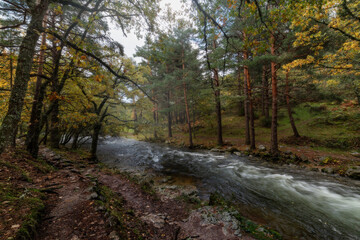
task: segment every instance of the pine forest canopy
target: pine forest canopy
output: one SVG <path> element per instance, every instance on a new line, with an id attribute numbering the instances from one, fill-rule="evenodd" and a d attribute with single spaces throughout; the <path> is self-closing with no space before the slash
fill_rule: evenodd
<path id="1" fill-rule="evenodd" d="M 131 134 L 158 139 L 171 138 L 180 131 L 188 136 L 187 144 L 192 148 L 195 144 L 199 130 L 209 123 L 218 146 L 224 145 L 224 116 L 241 117 L 242 129 L 235 137 L 254 150 L 259 136 L 256 130 L 262 127 L 272 127 L 268 135 L 271 154 L 279 154 L 278 130 L 283 108 L 286 112 L 294 137 L 299 138 L 301 134 L 296 125 L 297 118 L 294 114 L 294 108 L 310 102 L 348 102 L 359 106 L 360 99 L 360 0 L 291 1 L 277 0 L 217 0 L 207 1 L 195 0 L 182 2 L 190 14 L 186 15 L 180 11 L 173 11 L 169 6 L 159 15 L 160 9 L 159 0 L 121 0 L 0 0 L 0 6 L 0 67 L 0 152 L 10 145 L 15 145 L 17 138 L 24 139 L 27 150 L 36 158 L 40 144 L 47 144 L 55 148 L 68 143 L 74 148 L 91 139 L 91 158 L 95 160 L 99 136 Z M 110 21 L 124 33 L 134 30 L 145 39 L 143 46 L 137 48 L 135 55 L 143 60 L 138 64 L 124 55 L 124 46 L 111 38 Z M 360 121 L 357 107 L 355 121 Z"/>

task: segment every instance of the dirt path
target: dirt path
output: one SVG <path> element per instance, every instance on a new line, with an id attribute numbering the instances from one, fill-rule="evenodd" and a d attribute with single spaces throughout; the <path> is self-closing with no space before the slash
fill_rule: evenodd
<path id="1" fill-rule="evenodd" d="M 84 169 L 80 171 L 76 170 L 74 165 L 60 158 L 49 151 L 44 151 L 43 155 L 56 166 L 61 169 L 54 174 L 51 179 L 48 179 L 47 184 L 55 188 L 47 202 L 46 214 L 38 231 L 39 235 L 35 238 L 41 240 L 64 239 L 74 240 L 79 239 L 109 239 L 112 230 L 105 224 L 104 215 L 97 210 L 93 199 L 91 190 L 93 183 L 87 178 L 83 176 Z"/>
<path id="2" fill-rule="evenodd" d="M 49 150 L 44 149 L 41 154 L 50 162 L 59 169 L 56 173 L 45 179 L 48 189 L 49 197 L 46 203 L 46 214 L 38 230 L 37 240 L 43 240 L 112 239 L 201 239 L 205 240 L 218 239 L 230 240 L 241 239 L 254 239 L 245 234 L 236 220 L 226 212 L 219 209 L 208 206 L 191 211 L 189 204 L 174 198 L 162 198 L 144 191 L 141 186 L 122 175 L 103 171 L 96 165 L 85 165 L 73 163 L 55 154 Z M 97 190 L 99 186 L 109 188 L 114 195 L 114 199 L 105 199 Z M 114 213 L 112 209 L 117 206 L 115 198 L 121 199 L 121 212 Z M 104 201 L 109 209 L 107 210 L 97 204 L 96 201 Z M 116 215 L 121 215 L 121 221 L 114 219 Z"/>

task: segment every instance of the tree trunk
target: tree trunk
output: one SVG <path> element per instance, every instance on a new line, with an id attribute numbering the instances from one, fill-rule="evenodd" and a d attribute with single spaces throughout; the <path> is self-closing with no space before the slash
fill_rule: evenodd
<path id="1" fill-rule="evenodd" d="M 223 146 L 222 126 L 222 116 L 221 111 L 220 88 L 220 84 L 218 70 L 219 69 L 215 68 L 213 69 L 214 77 L 214 89 L 215 105 L 215 109 L 217 120 L 217 145 L 222 146 Z M 216 40 L 214 40 L 213 43 L 213 48 L 216 49 Z"/>
<path id="2" fill-rule="evenodd" d="M 250 123 L 249 108 L 249 100 L 247 82 L 247 76 L 248 78 L 247 72 L 247 68 L 244 67 L 244 93 L 245 97 L 244 106 L 245 126 L 245 144 L 248 145 L 250 144 L 250 128 L 249 121 Z"/>
<path id="3" fill-rule="evenodd" d="M 12 50 L 10 50 L 10 55 L 9 55 L 10 57 L 10 61 L 9 63 L 10 67 L 9 65 L 10 69 L 10 90 L 12 90 L 13 86 L 13 66 L 14 68 L 13 63 L 13 54 Z"/>
<path id="4" fill-rule="evenodd" d="M 189 138 L 189 147 L 192 148 L 193 146 L 192 135 L 192 131 L 190 117 L 189 108 L 187 98 L 187 87 L 185 82 L 183 83 L 184 95 L 184 99 L 186 111 L 186 116 L 188 124 Z"/>
<path id="5" fill-rule="evenodd" d="M 78 142 L 79 136 L 81 131 L 79 129 L 78 131 L 76 131 L 74 138 L 73 136 L 72 146 L 71 144 L 71 149 L 75 149 L 74 150 L 78 148 Z"/>
<path id="6" fill-rule="evenodd" d="M 168 137 L 171 138 L 172 136 L 172 120 L 170 108 L 171 108 L 170 101 L 170 95 L 171 97 L 170 91 L 168 91 L 167 96 L 167 103 L 168 107 L 167 105 L 168 109 L 167 115 L 168 121 Z"/>
<path id="7" fill-rule="evenodd" d="M 102 125 L 101 123 L 96 123 L 94 126 L 93 130 L 91 146 L 90 154 L 90 159 L 94 161 L 97 161 L 97 155 L 96 155 L 98 143 L 99 136 Z"/>
<path id="8" fill-rule="evenodd" d="M 184 53 L 182 50 L 182 60 L 183 80 L 184 99 L 185 104 L 186 116 L 186 117 L 188 125 L 189 137 L 189 147 L 192 148 L 193 146 L 192 133 L 191 124 L 189 108 L 187 97 L 187 86 L 184 77 L 185 66 L 184 59 Z"/>
<path id="9" fill-rule="evenodd" d="M 245 75 L 247 89 L 246 90 L 246 96 L 248 108 L 248 116 L 247 121 L 251 122 L 250 123 L 250 134 L 249 132 L 250 138 L 250 149 L 253 150 L 256 148 L 255 143 L 255 135 L 254 118 L 253 103 L 252 98 L 251 87 L 250 74 L 249 69 L 247 65 L 245 65 L 244 68 L 244 77 Z M 248 60 L 248 53 L 246 50 L 244 53 L 244 59 L 247 60 Z M 249 123 L 246 124 L 249 126 Z"/>
<path id="10" fill-rule="evenodd" d="M 271 64 L 271 73 L 272 93 L 272 113 L 271 134 L 271 145 L 270 150 L 272 154 L 277 155 L 279 152 L 278 146 L 277 127 L 277 115 L 278 111 L 277 100 L 277 82 L 276 63 L 272 61 Z M 275 38 L 273 34 L 271 36 L 271 55 L 275 56 Z"/>
<path id="11" fill-rule="evenodd" d="M 220 85 L 218 73 L 218 71 L 215 67 L 215 69 L 213 69 L 214 75 L 214 85 L 215 91 L 214 89 L 215 104 L 215 108 L 217 123 L 217 145 L 221 146 L 223 145 L 222 128 L 222 120 L 221 107 L 220 92 L 220 88 L 219 90 Z"/>
<path id="12" fill-rule="evenodd" d="M 60 138 L 61 140 L 59 125 L 59 101 L 57 98 L 53 103 L 53 109 L 51 113 L 50 135 L 50 146 L 53 148 L 59 148 Z"/>
<path id="13" fill-rule="evenodd" d="M 22 109 L 24 104 L 24 98 L 26 93 L 34 56 L 36 44 L 39 38 L 39 32 L 42 26 L 43 19 L 48 7 L 48 0 L 40 0 L 42 1 L 31 10 L 32 16 L 28 28 L 21 44 L 19 52 L 15 78 L 9 101 L 9 107 L 0 129 L 0 154 L 10 143 L 14 134 L 14 130 L 17 126 L 21 118 Z"/>
<path id="14" fill-rule="evenodd" d="M 286 95 L 286 99 L 288 114 L 290 122 L 294 135 L 294 137 L 300 137 L 300 135 L 297 130 L 294 119 L 292 113 L 292 111 L 290 103 L 290 99 L 289 80 L 289 70 L 286 71 L 285 82 L 286 86 L 285 87 Z"/>
<path id="15" fill-rule="evenodd" d="M 28 132 L 26 138 L 26 143 L 27 151 L 35 158 L 37 158 L 39 148 L 38 143 L 40 132 L 41 131 L 40 126 L 40 120 L 42 110 L 46 87 L 47 84 L 42 85 L 42 79 L 41 75 L 43 74 L 43 68 L 45 55 L 46 37 L 46 33 L 42 33 L 42 37 L 40 50 L 39 61 L 38 73 L 35 90 L 34 97 L 31 114 L 29 127 L 28 128 Z M 46 15 L 43 22 L 43 27 L 46 27 Z"/>
<path id="16" fill-rule="evenodd" d="M 237 78 L 238 82 L 238 94 L 239 98 L 238 109 L 238 114 L 239 116 L 243 116 L 245 115 L 244 106 L 244 100 L 241 99 L 241 98 L 243 94 L 243 86 L 241 76 L 241 67 L 239 67 L 238 70 Z M 240 66 L 240 59 L 238 63 Z"/>
<path id="17" fill-rule="evenodd" d="M 262 115 L 266 117 L 268 120 L 269 116 L 269 101 L 268 84 L 268 80 L 266 66 L 264 65 L 263 64 L 262 82 Z"/>

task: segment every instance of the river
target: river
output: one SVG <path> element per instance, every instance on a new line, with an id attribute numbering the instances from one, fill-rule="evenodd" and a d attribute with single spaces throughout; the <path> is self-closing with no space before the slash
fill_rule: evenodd
<path id="1" fill-rule="evenodd" d="M 241 213 L 276 230 L 282 234 L 285 239 L 360 239 L 360 186 L 354 181 L 344 179 L 340 181 L 332 177 L 325 176 L 321 174 L 287 167 L 269 165 L 255 159 L 228 154 L 223 154 L 206 151 L 193 151 L 162 145 L 122 138 L 111 138 L 104 141 L 99 145 L 98 156 L 101 161 L 111 166 L 120 168 L 145 169 L 151 169 L 164 175 L 179 175 L 197 179 L 197 185 L 201 199 L 206 199 L 210 193 L 216 191 L 226 196 L 231 196 L 241 207 Z"/>

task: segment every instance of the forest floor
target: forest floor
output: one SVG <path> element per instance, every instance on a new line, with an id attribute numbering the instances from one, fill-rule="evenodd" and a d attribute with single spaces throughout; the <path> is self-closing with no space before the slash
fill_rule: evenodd
<path id="1" fill-rule="evenodd" d="M 244 117 L 240 117 L 233 113 L 223 114 L 223 139 L 225 143 L 222 147 L 217 146 L 217 137 L 215 116 L 211 116 L 195 122 L 193 142 L 196 148 L 216 149 L 233 152 L 238 151 L 250 155 L 254 155 L 273 162 L 283 164 L 293 164 L 314 171 L 320 171 L 332 174 L 338 174 L 342 176 L 349 176 L 356 179 L 360 179 L 360 108 L 352 103 L 348 102 L 340 105 L 332 103 L 327 103 L 305 104 L 294 109 L 294 116 L 298 130 L 301 136 L 300 138 L 293 137 L 292 130 L 284 108 L 279 112 L 278 135 L 279 142 L 280 158 L 272 158 L 269 153 L 271 136 L 270 133 L 270 122 L 264 121 L 264 118 L 258 116 L 255 122 L 256 144 L 257 150 L 253 151 L 249 151 L 249 146 L 245 144 L 244 138 L 245 124 Z M 188 146 L 189 142 L 189 138 L 186 124 L 178 124 L 173 127 L 173 138 L 164 138 L 164 141 L 170 144 L 180 146 Z"/>
<path id="2" fill-rule="evenodd" d="M 40 157 L 36 160 L 29 155 L 20 147 L 2 153 L 0 164 L 0 240 L 21 239 L 55 240 L 102 239 L 235 239 L 280 239 L 279 234 L 265 227 L 254 223 L 244 218 L 233 208 L 220 198 L 213 197 L 211 202 L 203 202 L 198 198 L 196 188 L 190 185 L 186 186 L 178 186 L 175 180 L 170 177 L 157 176 L 150 172 L 120 172 L 100 164 L 88 162 L 85 152 L 53 151 L 43 147 L 40 151 Z"/>

